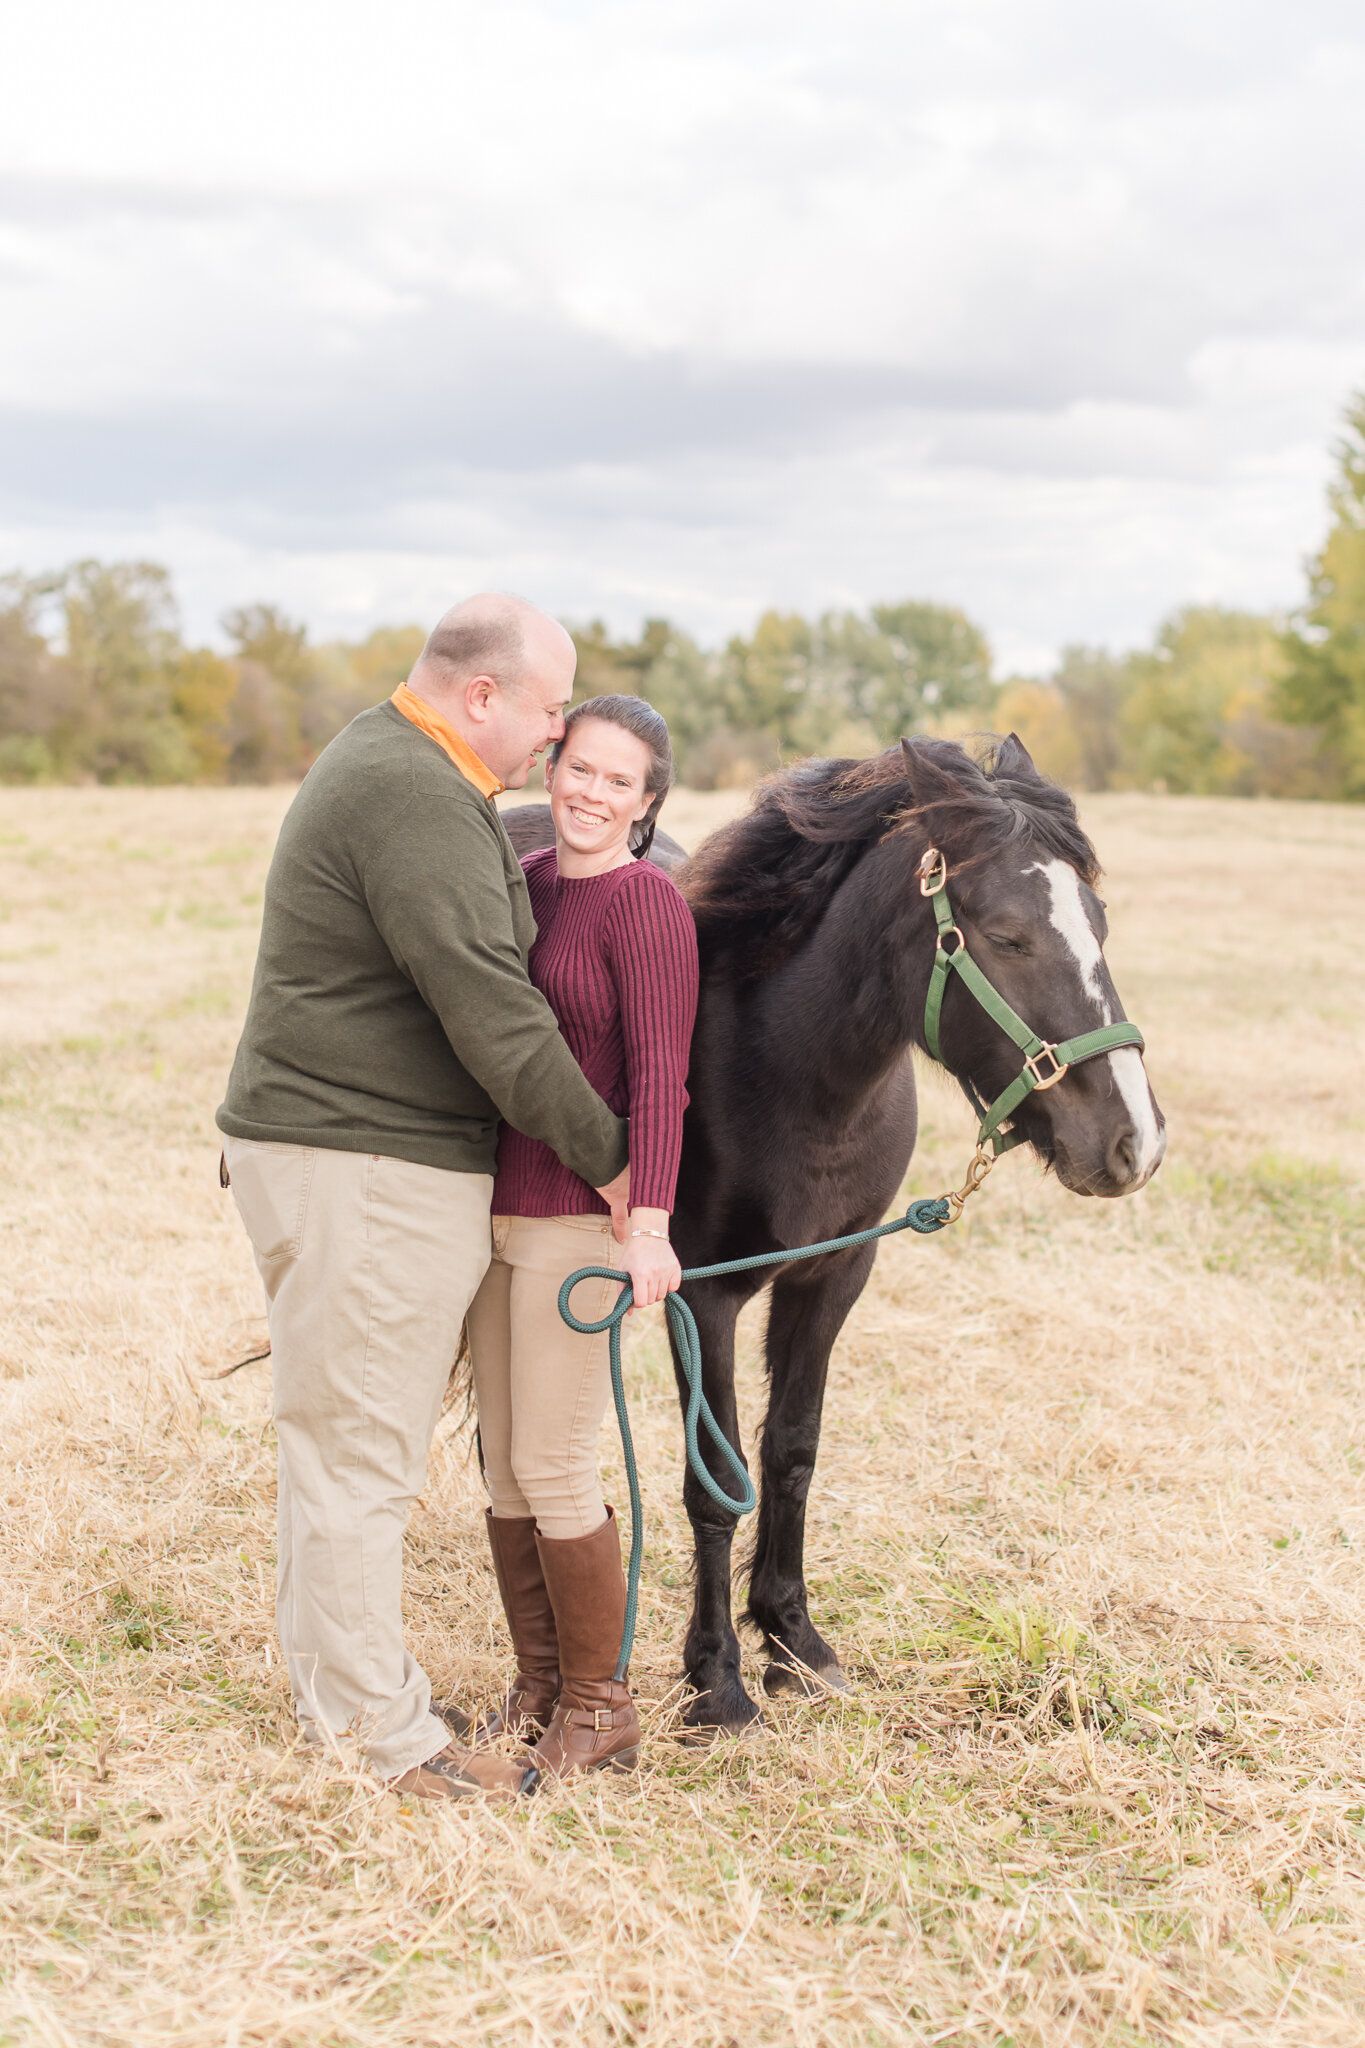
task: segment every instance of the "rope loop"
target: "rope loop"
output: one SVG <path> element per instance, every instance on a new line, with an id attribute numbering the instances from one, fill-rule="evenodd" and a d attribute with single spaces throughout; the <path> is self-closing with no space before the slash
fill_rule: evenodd
<path id="1" fill-rule="evenodd" d="M 559 1313 L 570 1329 L 579 1334 L 599 1334 L 609 1329 L 618 1328 L 621 1320 L 633 1302 L 633 1291 L 628 1277 L 618 1269 L 590 1266 L 576 1270 L 561 1288 L 558 1299 Z M 616 1281 L 626 1290 L 606 1315 L 597 1321 L 581 1321 L 569 1307 L 571 1291 L 582 1281 L 597 1277 Z"/>

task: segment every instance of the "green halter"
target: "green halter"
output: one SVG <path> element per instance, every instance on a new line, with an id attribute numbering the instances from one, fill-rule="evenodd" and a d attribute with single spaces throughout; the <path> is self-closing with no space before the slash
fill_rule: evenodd
<path id="1" fill-rule="evenodd" d="M 950 970 L 956 972 L 978 1002 L 1024 1054 L 1024 1069 L 985 1111 L 978 1133 L 978 1158 L 989 1141 L 993 1158 L 1024 1141 L 1021 1129 L 1003 1135 L 999 1129 L 1031 1092 L 1048 1089 L 1063 1079 L 1070 1066 L 1119 1047 L 1132 1046 L 1141 1051 L 1145 1044 L 1141 1031 L 1130 1022 L 1107 1025 L 1054 1045 L 1041 1039 L 1004 1000 L 969 954 L 963 933 L 954 921 L 946 889 L 949 867 L 938 848 L 929 847 L 918 867 L 921 893 L 932 900 L 937 924 L 937 943 L 925 1007 L 925 1036 L 930 1055 L 941 1062 L 939 1021 Z M 950 952 L 944 942 L 951 936 L 958 942 Z"/>

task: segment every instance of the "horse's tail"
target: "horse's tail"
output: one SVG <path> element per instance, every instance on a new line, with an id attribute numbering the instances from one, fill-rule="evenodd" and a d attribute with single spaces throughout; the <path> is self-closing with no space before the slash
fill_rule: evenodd
<path id="1" fill-rule="evenodd" d="M 457 1413 L 460 1426 L 476 1418 L 472 1361 L 467 1324 L 463 1322 L 442 1402 L 443 1414 Z"/>

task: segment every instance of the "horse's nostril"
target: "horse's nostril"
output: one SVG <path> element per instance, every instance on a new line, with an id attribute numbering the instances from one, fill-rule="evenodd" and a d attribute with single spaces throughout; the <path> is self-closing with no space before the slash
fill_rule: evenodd
<path id="1" fill-rule="evenodd" d="M 1138 1171 L 1138 1144 L 1136 1131 L 1130 1127 L 1115 1139 L 1111 1147 L 1110 1156 L 1111 1171 L 1115 1180 L 1132 1180 Z"/>

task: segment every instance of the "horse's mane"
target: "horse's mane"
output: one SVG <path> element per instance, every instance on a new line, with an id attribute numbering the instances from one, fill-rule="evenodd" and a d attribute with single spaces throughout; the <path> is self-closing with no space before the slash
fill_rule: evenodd
<path id="1" fill-rule="evenodd" d="M 703 955 L 743 953 L 746 973 L 772 972 L 816 928 L 839 887 L 871 847 L 902 828 L 920 843 L 942 846 L 954 866 L 975 865 L 1011 846 L 1025 846 L 1071 863 L 1088 883 L 1098 879 L 1098 861 L 1067 792 L 1040 776 L 1018 741 L 991 742 L 980 761 L 955 742 L 921 738 L 903 744 L 914 753 L 911 763 L 900 745 L 866 761 L 815 759 L 782 771 L 758 786 L 749 812 L 711 835 L 676 877 L 695 916 Z"/>

